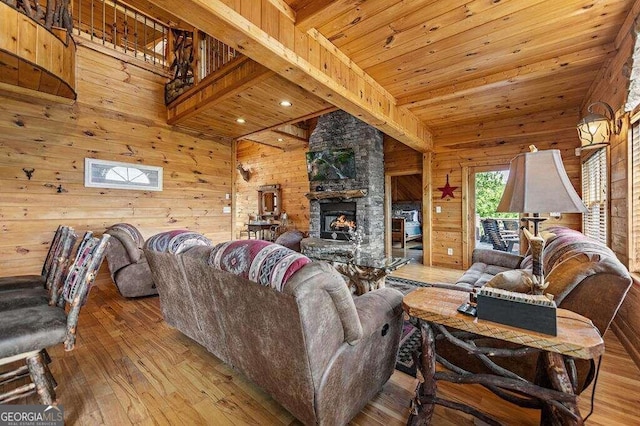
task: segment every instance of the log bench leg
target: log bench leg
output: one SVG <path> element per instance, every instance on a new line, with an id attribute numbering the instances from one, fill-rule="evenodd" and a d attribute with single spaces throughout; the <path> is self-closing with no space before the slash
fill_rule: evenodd
<path id="1" fill-rule="evenodd" d="M 411 413 L 408 420 L 407 424 L 412 426 L 425 425 L 429 425 L 433 414 L 437 388 L 437 383 L 435 379 L 436 353 L 435 355 L 435 340 L 433 331 L 429 323 L 419 320 L 419 324 L 422 336 L 422 353 L 417 362 L 417 367 L 422 376 L 422 378 L 416 389 L 416 395 L 412 403 Z"/>
<path id="2" fill-rule="evenodd" d="M 563 407 L 555 404 L 546 403 L 542 410 L 540 425 L 582 426 L 584 423 L 579 410 L 576 397 L 573 401 L 568 401 L 562 402 Z M 572 395 L 574 394 L 575 383 L 572 383 L 571 377 L 565 365 L 564 358 L 561 354 L 550 352 L 545 352 L 542 357 L 542 362 L 546 371 L 549 383 L 553 389 Z M 566 408 L 561 410 L 557 407 Z"/>

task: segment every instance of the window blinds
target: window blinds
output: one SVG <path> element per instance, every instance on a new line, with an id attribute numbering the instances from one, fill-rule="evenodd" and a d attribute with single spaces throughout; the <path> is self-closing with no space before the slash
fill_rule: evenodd
<path id="1" fill-rule="evenodd" d="M 587 214 L 583 214 L 583 233 L 588 236 L 601 242 L 607 245 L 607 183 L 608 179 L 607 170 L 607 149 L 599 149 L 582 164 L 582 198 L 588 210 Z"/>
<path id="2" fill-rule="evenodd" d="M 632 171 L 631 175 L 632 183 L 632 194 L 631 241 L 631 252 L 629 256 L 631 261 L 630 267 L 635 271 L 640 271 L 640 122 L 635 122 L 632 128 L 632 158 L 631 165 Z"/>

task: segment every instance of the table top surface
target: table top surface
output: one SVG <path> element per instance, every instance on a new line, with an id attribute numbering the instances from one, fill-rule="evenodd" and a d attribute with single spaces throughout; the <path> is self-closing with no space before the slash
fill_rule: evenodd
<path id="1" fill-rule="evenodd" d="M 403 302 L 404 309 L 410 316 L 430 322 L 448 326 L 458 329 L 523 345 L 582 359 L 592 359 L 604 353 L 604 342 L 597 329 L 588 318 L 564 309 L 557 309 L 557 337 L 506 325 L 483 320 L 458 312 L 457 308 L 469 299 L 469 293 L 465 291 L 459 291 L 441 288 L 429 287 L 416 289 L 404 297 Z"/>

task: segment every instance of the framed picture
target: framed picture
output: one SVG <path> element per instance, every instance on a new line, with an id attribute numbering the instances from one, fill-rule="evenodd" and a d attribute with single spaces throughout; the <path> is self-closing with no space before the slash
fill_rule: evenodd
<path id="1" fill-rule="evenodd" d="M 160 167 L 109 161 L 89 158 L 85 158 L 85 187 L 92 187 L 122 189 L 153 191 L 162 191 L 163 187 L 163 168 Z"/>

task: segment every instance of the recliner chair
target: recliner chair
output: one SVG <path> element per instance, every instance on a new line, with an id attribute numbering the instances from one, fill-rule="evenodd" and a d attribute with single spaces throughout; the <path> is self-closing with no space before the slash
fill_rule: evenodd
<path id="1" fill-rule="evenodd" d="M 106 258 L 112 279 L 122 296 L 127 297 L 138 297 L 158 294 L 143 249 L 144 239 L 140 232 L 132 225 L 125 223 L 118 223 L 108 228 L 105 232 L 112 237 L 109 241 L 106 252 Z"/>

